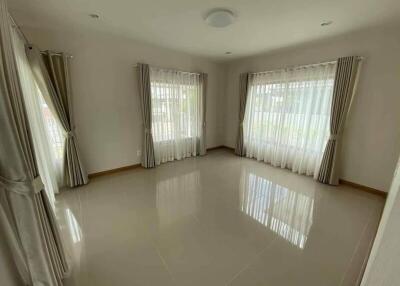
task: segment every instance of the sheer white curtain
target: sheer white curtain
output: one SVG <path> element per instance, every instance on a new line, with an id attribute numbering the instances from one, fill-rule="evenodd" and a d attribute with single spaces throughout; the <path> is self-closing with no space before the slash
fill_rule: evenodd
<path id="1" fill-rule="evenodd" d="M 324 148 L 329 135 L 329 124 L 330 112 L 336 66 L 336 62 L 306 66 L 283 70 L 252 74 L 249 80 L 248 95 L 244 123 L 244 144 L 247 157 L 253 158 L 284 168 L 288 168 L 300 174 L 317 176 Z"/>
<path id="2" fill-rule="evenodd" d="M 169 70 L 165 70 L 150 68 L 151 94 L 151 101 L 152 131 L 156 164 L 192 156 L 196 156 L 199 152 L 199 148 L 202 124 L 202 91 L 199 74 Z"/>
<path id="3" fill-rule="evenodd" d="M 64 186 L 65 184 L 64 170 L 65 150 L 65 145 L 67 134 L 61 126 L 59 122 L 54 115 L 45 101 L 43 96 L 38 87 L 38 91 L 41 105 L 41 109 L 47 133 L 48 137 L 50 141 L 51 153 L 51 157 L 54 162 L 55 166 L 55 173 L 57 177 L 57 181 L 59 186 Z"/>
<path id="4" fill-rule="evenodd" d="M 25 51 L 25 42 L 15 28 L 12 31 L 14 50 L 17 66 L 17 71 L 20 78 L 21 86 L 25 105 L 29 122 L 30 128 L 32 132 L 32 138 L 36 156 L 37 156 L 37 163 L 40 175 L 45 187 L 45 189 L 51 202 L 54 207 L 54 194 L 58 192 L 58 188 L 59 168 L 57 162 L 56 155 L 53 148 L 51 138 L 46 125 L 45 113 L 43 111 L 43 100 L 34 79 Z"/>

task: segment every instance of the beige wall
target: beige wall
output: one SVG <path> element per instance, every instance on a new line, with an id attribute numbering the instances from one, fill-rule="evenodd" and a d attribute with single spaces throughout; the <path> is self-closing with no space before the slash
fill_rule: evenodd
<path id="1" fill-rule="evenodd" d="M 238 77 L 241 72 L 270 70 L 287 66 L 315 63 L 323 61 L 333 60 L 340 56 L 359 55 L 366 58 L 363 64 L 358 88 L 344 134 L 341 178 L 382 190 L 387 191 L 389 187 L 400 148 L 400 54 L 400 37 L 399 28 L 380 28 L 351 34 L 317 43 L 310 44 L 290 49 L 282 50 L 268 54 L 250 57 L 232 62 L 228 65 L 227 84 L 225 97 L 225 144 L 234 147 L 236 137 L 238 117 Z"/>
<path id="2" fill-rule="evenodd" d="M 40 49 L 50 49 L 67 52 L 74 56 L 71 62 L 71 69 L 73 89 L 73 114 L 75 118 L 77 137 L 83 159 L 89 173 L 97 172 L 139 163 L 141 158 L 137 156 L 137 150 L 141 149 L 141 133 L 142 123 L 138 93 L 136 73 L 133 67 L 137 62 L 143 62 L 155 66 L 208 73 L 207 116 L 207 147 L 213 147 L 222 144 L 221 127 L 222 117 L 218 113 L 219 101 L 224 90 L 224 71 L 221 66 L 208 60 L 169 50 L 135 42 L 129 39 L 102 33 L 81 31 L 60 33 L 49 31 L 27 28 L 22 29 L 31 42 L 35 43 Z"/>

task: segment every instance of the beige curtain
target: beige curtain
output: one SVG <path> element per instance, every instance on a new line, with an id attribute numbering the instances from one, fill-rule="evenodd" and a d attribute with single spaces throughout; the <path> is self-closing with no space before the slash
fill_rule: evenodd
<path id="1" fill-rule="evenodd" d="M 338 185 L 339 181 L 338 168 L 339 164 L 338 159 L 343 131 L 347 115 L 348 115 L 355 88 L 359 64 L 358 57 L 352 56 L 348 57 L 339 58 L 337 65 L 331 108 L 330 131 L 330 136 L 324 151 L 318 176 L 318 181 L 328 184 L 334 185 Z"/>
<path id="2" fill-rule="evenodd" d="M 9 244 L 18 270 L 25 285 L 62 285 L 62 280 L 69 270 L 55 217 L 38 173 L 27 119 L 13 52 L 10 30 L 11 25 L 5 0 L 0 0 L 0 128 L 1 132 L 0 147 L 0 221 L 6 232 L 4 236 Z"/>
<path id="3" fill-rule="evenodd" d="M 208 80 L 208 75 L 205 73 L 200 73 L 200 77 L 199 78 L 202 91 L 201 95 L 202 97 L 202 101 L 201 99 L 202 104 L 202 108 L 201 129 L 201 134 L 199 142 L 199 153 L 200 155 L 204 155 L 207 153 L 206 148 L 206 99 Z"/>
<path id="4" fill-rule="evenodd" d="M 142 166 L 146 168 L 151 168 L 155 167 L 154 145 L 152 133 L 151 128 L 152 124 L 151 113 L 152 112 L 151 105 L 151 91 L 150 74 L 150 70 L 149 65 L 139 63 L 137 68 L 138 70 L 138 84 L 143 124 L 143 139 L 142 162 Z"/>
<path id="5" fill-rule="evenodd" d="M 235 152 L 238 156 L 244 156 L 245 154 L 245 149 L 243 141 L 243 125 L 245 114 L 248 89 L 249 78 L 250 74 L 246 73 L 242 73 L 244 74 L 240 74 L 239 83 L 239 122 L 237 138 Z"/>
<path id="6" fill-rule="evenodd" d="M 49 51 L 45 52 L 42 56 L 39 50 L 35 47 L 29 47 L 27 51 L 28 58 L 37 83 L 41 91 L 46 102 L 56 118 L 57 118 L 67 135 L 65 143 L 65 173 L 68 186 L 75 187 L 88 183 L 88 177 L 80 156 L 77 144 L 77 140 L 75 135 L 74 130 L 71 106 L 71 89 L 69 73 L 68 58 L 63 54 L 56 54 Z"/>

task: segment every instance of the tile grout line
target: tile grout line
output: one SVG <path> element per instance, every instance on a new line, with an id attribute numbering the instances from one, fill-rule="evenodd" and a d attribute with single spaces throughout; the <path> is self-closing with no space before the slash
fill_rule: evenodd
<path id="1" fill-rule="evenodd" d="M 171 278 L 171 279 L 174 284 L 174 285 L 178 285 L 177 281 L 172 273 L 169 268 L 165 260 L 161 254 L 159 248 L 155 246 L 157 253 L 159 257 L 163 264 L 163 265 Z"/>
<path id="2" fill-rule="evenodd" d="M 357 282 L 358 283 L 357 285 L 361 284 L 362 280 L 369 258 L 374 242 L 376 237 L 382 216 L 383 212 L 383 208 L 380 213 L 380 217 L 378 221 L 376 226 L 376 230 L 374 231 L 374 235 L 369 242 L 368 246 L 367 255 L 364 257 L 361 271 L 360 272 L 358 275 Z M 373 219 L 373 215 L 371 213 L 371 216 L 368 226 L 372 223 Z"/>
<path id="3" fill-rule="evenodd" d="M 364 258 L 362 262 L 362 267 L 360 273 L 358 274 L 357 281 L 357 285 L 360 285 L 364 274 L 367 263 L 369 259 L 369 258 L 372 248 L 375 238 L 373 238 L 369 241 L 368 246 L 368 251 Z"/>
<path id="4" fill-rule="evenodd" d="M 365 224 L 365 225 L 361 234 L 358 240 L 357 245 L 352 254 L 352 256 L 346 268 L 346 272 L 343 274 L 340 285 L 344 285 L 343 284 L 346 279 L 346 276 L 349 271 L 351 265 L 360 246 L 362 239 L 368 228 L 372 220 L 373 212 L 375 211 L 371 210 L 368 217 L 370 217 L 369 218 Z M 358 280 L 360 275 L 360 273 L 358 276 Z M 362 260 L 365 261 L 365 260 L 366 259 Z"/>
<path id="5" fill-rule="evenodd" d="M 272 240 L 269 244 L 252 258 L 249 263 L 248 263 L 231 278 L 225 285 L 226 286 L 230 285 L 240 274 L 244 271 L 260 256 L 274 244 L 278 239 L 278 237 L 276 237 L 272 239 Z M 190 215 L 193 216 L 195 220 L 197 220 L 201 228 L 205 228 L 204 227 L 195 215 Z"/>
<path id="6" fill-rule="evenodd" d="M 254 258 L 250 260 L 250 262 L 246 265 L 233 276 L 231 280 L 228 281 L 225 285 L 225 286 L 229 286 L 238 276 L 248 268 L 250 267 L 252 263 L 258 259 L 262 254 L 270 248 L 271 248 L 274 243 L 278 240 L 278 237 L 275 237 L 270 243 L 269 245 L 268 245 L 262 250 L 257 254 L 256 254 Z"/>

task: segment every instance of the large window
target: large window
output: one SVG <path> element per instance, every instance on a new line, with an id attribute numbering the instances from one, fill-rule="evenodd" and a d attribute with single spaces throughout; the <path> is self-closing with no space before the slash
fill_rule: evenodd
<path id="1" fill-rule="evenodd" d="M 319 65 L 254 74 L 249 77 L 249 89 L 244 124 L 244 142 L 246 150 L 246 156 L 255 158 L 283 168 L 289 168 L 296 172 L 309 175 L 313 175 L 317 173 L 323 152 L 329 133 L 329 122 L 336 63 L 328 63 Z"/>
<path id="2" fill-rule="evenodd" d="M 201 134 L 202 110 L 202 86 L 199 74 L 157 69 L 152 68 L 150 71 L 151 89 L 152 121 L 152 131 L 156 163 L 157 164 L 164 162 L 196 155 Z"/>

